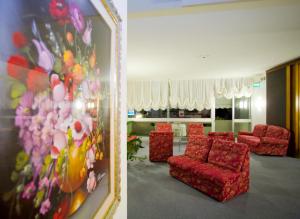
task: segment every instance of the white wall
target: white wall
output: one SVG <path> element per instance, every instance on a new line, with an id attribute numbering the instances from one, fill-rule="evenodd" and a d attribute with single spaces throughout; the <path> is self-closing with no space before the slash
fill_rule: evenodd
<path id="1" fill-rule="evenodd" d="M 266 82 L 265 80 L 261 82 L 261 84 L 260 88 L 253 88 L 254 90 L 254 92 L 251 98 L 251 104 L 252 122 L 252 129 L 253 131 L 253 127 L 257 124 L 266 124 Z"/>
<path id="2" fill-rule="evenodd" d="M 127 89 L 126 64 L 127 50 L 127 0 L 113 0 L 114 3 L 122 19 L 121 48 L 121 74 L 120 78 L 121 82 L 121 114 L 122 112 L 121 121 L 121 142 L 120 146 L 121 150 L 121 201 L 114 216 L 114 219 L 127 219 L 127 158 L 126 160 L 127 152 L 127 146 L 126 148 L 127 140 L 127 128 L 126 124 L 127 118 Z"/>

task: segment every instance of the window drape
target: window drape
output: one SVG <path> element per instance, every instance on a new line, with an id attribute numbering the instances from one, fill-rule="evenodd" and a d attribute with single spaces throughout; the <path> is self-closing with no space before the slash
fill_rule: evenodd
<path id="1" fill-rule="evenodd" d="M 180 80 L 158 81 L 128 81 L 128 108 L 139 111 L 143 109 L 147 111 L 151 109 L 157 110 L 159 109 L 166 110 L 169 104 L 170 108 L 175 108 L 192 110 L 196 109 L 200 111 L 204 109 L 210 109 L 214 102 L 214 98 L 224 97 L 229 99 L 235 97 L 239 98 L 244 96 L 247 97 L 251 97 L 253 90 L 252 91 L 253 78 L 234 78 L 232 79 L 213 79 L 191 80 Z"/>

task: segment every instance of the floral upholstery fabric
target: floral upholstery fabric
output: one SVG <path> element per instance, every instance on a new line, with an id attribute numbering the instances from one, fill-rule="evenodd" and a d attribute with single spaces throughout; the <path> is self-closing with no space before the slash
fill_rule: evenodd
<path id="1" fill-rule="evenodd" d="M 192 135 L 188 140 L 188 143 L 186 147 L 185 154 L 187 156 L 193 159 L 201 161 L 207 161 L 208 154 L 211 148 L 212 143 L 212 139 L 209 138 L 205 136 Z"/>
<path id="2" fill-rule="evenodd" d="M 173 156 L 168 159 L 168 163 L 173 166 L 174 166 L 183 170 L 189 170 L 200 163 L 198 160 L 195 160 L 187 156 L 183 155 L 178 155 L 180 156 Z"/>
<path id="3" fill-rule="evenodd" d="M 187 133 L 188 137 L 190 137 L 192 135 L 204 135 L 204 127 L 202 123 L 190 123 L 188 124 Z"/>
<path id="4" fill-rule="evenodd" d="M 253 133 L 251 132 L 244 131 L 240 131 L 239 133 L 238 131 L 238 135 L 242 135 L 253 136 Z"/>
<path id="5" fill-rule="evenodd" d="M 260 137 L 264 137 L 266 133 L 268 126 L 266 125 L 256 125 L 254 128 L 253 132 L 253 136 Z"/>
<path id="6" fill-rule="evenodd" d="M 246 145 L 246 152 L 241 167 L 240 171 L 236 172 L 229 169 L 225 168 L 209 163 L 205 162 L 201 162 L 182 155 L 170 157 L 168 160 L 170 167 L 170 175 L 179 180 L 214 198 L 219 201 L 225 201 L 230 199 L 236 196 L 249 190 L 249 151 Z M 232 143 L 227 141 L 227 143 L 231 143 L 231 147 L 234 146 Z M 240 148 L 243 152 L 245 147 Z M 238 146 L 242 144 L 240 144 L 234 144 Z M 235 149 L 238 150 L 238 147 Z"/>
<path id="7" fill-rule="evenodd" d="M 271 125 L 267 126 L 261 125 L 256 125 L 261 127 L 258 128 L 257 129 L 255 125 L 255 129 L 260 130 L 261 130 L 261 133 L 265 133 L 265 135 L 260 134 L 260 137 L 257 137 L 245 135 L 243 133 L 239 133 L 238 140 L 238 142 L 247 144 L 250 148 L 250 151 L 255 153 L 257 154 L 266 155 L 270 155 L 285 156 L 287 152 L 290 138 L 290 133 L 287 129 L 277 126 Z"/>
<path id="8" fill-rule="evenodd" d="M 234 141 L 235 140 L 234 137 L 234 133 L 232 132 L 210 132 L 209 131 L 208 136 L 213 139 L 218 139 L 230 141 Z"/>
<path id="9" fill-rule="evenodd" d="M 149 157 L 150 161 L 167 161 L 168 158 L 173 155 L 173 133 L 171 132 L 162 132 L 152 131 L 151 133 L 150 131 L 149 142 Z"/>
<path id="10" fill-rule="evenodd" d="M 279 127 L 277 126 L 269 125 L 265 136 L 268 137 L 276 138 L 279 139 L 283 139 L 288 140 L 289 138 L 289 131 L 284 128 Z"/>
<path id="11" fill-rule="evenodd" d="M 214 184 L 214 185 L 222 187 L 223 186 L 227 183 L 231 183 L 231 184 L 237 181 L 241 173 L 237 173 L 232 171 L 228 169 L 222 168 L 212 164 L 208 163 L 198 163 L 198 165 L 192 170 L 196 177 Z"/>
<path id="12" fill-rule="evenodd" d="M 253 147 L 254 148 L 260 144 L 260 139 L 259 137 L 244 135 L 239 135 L 238 138 L 238 142 L 241 143 L 247 144 L 249 147 L 251 152 L 253 151 Z"/>
<path id="13" fill-rule="evenodd" d="M 156 131 L 171 132 L 172 132 L 172 128 L 171 124 L 167 123 L 156 123 Z"/>
<path id="14" fill-rule="evenodd" d="M 249 147 L 245 144 L 241 143 L 237 143 L 226 141 L 220 140 L 216 139 L 218 140 L 214 140 L 212 147 L 209 153 L 208 159 L 208 163 L 209 163 L 225 168 L 229 169 L 233 171 L 238 172 L 240 171 L 244 161 L 248 148 Z"/>

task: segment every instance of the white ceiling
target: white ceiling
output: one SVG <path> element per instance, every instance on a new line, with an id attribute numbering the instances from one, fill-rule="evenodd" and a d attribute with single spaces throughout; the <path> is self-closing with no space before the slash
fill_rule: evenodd
<path id="1" fill-rule="evenodd" d="M 235 77 L 259 74 L 278 64 L 300 56 L 300 0 L 274 0 L 246 1 L 235 3 L 218 4 L 179 8 L 174 6 L 174 1 L 180 0 L 147 0 L 154 5 L 145 8 L 142 4 L 133 6 L 131 5 L 138 0 L 128 0 L 129 13 L 128 30 L 128 45 L 127 70 L 129 79 L 182 79 L 205 78 Z M 165 4 L 163 8 L 158 2 L 170 3 L 168 8 Z"/>

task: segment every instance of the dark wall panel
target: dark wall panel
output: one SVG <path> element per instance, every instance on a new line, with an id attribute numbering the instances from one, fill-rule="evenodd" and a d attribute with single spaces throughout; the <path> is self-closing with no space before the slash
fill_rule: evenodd
<path id="1" fill-rule="evenodd" d="M 286 122 L 286 80 L 285 67 L 282 68 L 271 72 L 267 73 L 267 107 L 267 124 L 273 125 L 277 125 L 285 128 Z"/>

